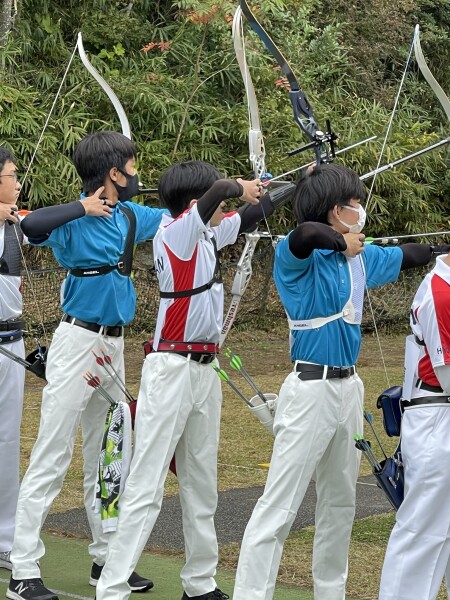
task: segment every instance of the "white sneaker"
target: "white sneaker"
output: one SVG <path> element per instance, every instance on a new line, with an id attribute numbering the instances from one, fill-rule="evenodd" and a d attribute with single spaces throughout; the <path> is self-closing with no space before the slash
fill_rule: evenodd
<path id="1" fill-rule="evenodd" d="M 10 551 L 6 551 L 8 552 L 0 552 L 0 568 L 3 568 L 12 571 L 12 564 L 10 558 Z"/>

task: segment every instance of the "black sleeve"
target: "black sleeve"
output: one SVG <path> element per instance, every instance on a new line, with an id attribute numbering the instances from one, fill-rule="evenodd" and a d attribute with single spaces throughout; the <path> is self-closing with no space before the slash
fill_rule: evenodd
<path id="1" fill-rule="evenodd" d="M 294 256 L 300 259 L 308 258 L 315 249 L 323 249 L 339 251 L 345 251 L 347 247 L 345 240 L 342 234 L 332 229 L 329 225 L 313 222 L 305 222 L 296 227 L 289 236 L 289 246 L 290 250 Z"/>
<path id="2" fill-rule="evenodd" d="M 258 223 L 266 217 L 269 217 L 274 211 L 274 207 L 271 201 L 268 192 L 260 199 L 260 203 L 256 205 L 246 204 L 237 210 L 241 217 L 241 223 L 239 231 L 239 234 L 253 231 Z"/>
<path id="3" fill-rule="evenodd" d="M 85 216 L 85 210 L 83 204 L 79 201 L 75 201 L 67 204 L 45 207 L 32 212 L 21 221 L 21 228 L 24 234 L 31 240 L 35 242 L 40 242 L 45 241 L 53 230 L 75 219 Z"/>
<path id="4" fill-rule="evenodd" d="M 427 244 L 413 243 L 400 245 L 403 255 L 401 270 L 403 270 L 427 265 L 434 255 L 449 253 L 450 249 L 450 245 L 442 245 L 432 246 Z"/>
<path id="5" fill-rule="evenodd" d="M 244 192 L 243 188 L 236 180 L 222 179 L 214 182 L 210 189 L 197 201 L 197 209 L 201 219 L 206 224 L 208 223 L 221 202 L 229 198 L 241 197 Z"/>
<path id="6" fill-rule="evenodd" d="M 269 217 L 276 209 L 290 201 L 296 186 L 293 184 L 288 184 L 265 193 L 258 205 L 253 205 L 247 204 L 239 209 L 238 212 L 241 216 L 241 224 L 239 233 L 244 233 L 253 231 L 257 223 L 266 217 Z"/>

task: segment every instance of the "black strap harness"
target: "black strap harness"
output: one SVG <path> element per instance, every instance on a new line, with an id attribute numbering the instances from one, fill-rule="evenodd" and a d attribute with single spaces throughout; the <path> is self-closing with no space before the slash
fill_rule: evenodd
<path id="1" fill-rule="evenodd" d="M 222 278 L 221 267 L 219 259 L 216 240 L 213 236 L 211 239 L 214 248 L 214 252 L 216 259 L 215 267 L 213 275 L 211 279 L 208 283 L 202 285 L 196 288 L 185 290 L 168 292 L 170 291 L 160 291 L 160 298 L 171 298 L 175 299 L 179 298 L 188 297 L 199 294 L 205 291 L 210 289 L 215 283 L 221 283 L 223 282 Z"/>
<path id="2" fill-rule="evenodd" d="M 4 248 L 2 256 L 0 258 L 0 275 L 20 276 L 21 268 L 21 257 L 22 259 L 21 245 L 24 237 L 20 227 L 19 223 L 7 222 L 4 227 Z"/>
<path id="3" fill-rule="evenodd" d="M 120 206 L 120 210 L 124 213 L 128 220 L 129 226 L 125 243 L 125 248 L 123 253 L 120 257 L 118 263 L 114 265 L 103 265 L 94 267 L 78 268 L 70 269 L 68 273 L 76 277 L 88 277 L 104 275 L 116 270 L 123 276 L 130 276 L 132 271 L 133 255 L 133 249 L 135 240 L 136 222 L 136 216 L 132 210 L 124 206 Z"/>

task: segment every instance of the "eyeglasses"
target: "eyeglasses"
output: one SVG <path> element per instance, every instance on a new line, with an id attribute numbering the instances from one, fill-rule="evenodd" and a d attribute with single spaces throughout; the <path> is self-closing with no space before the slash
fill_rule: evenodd
<path id="1" fill-rule="evenodd" d="M 6 174 L 0 175 L 0 177 L 10 177 L 17 181 L 19 176 L 17 172 L 10 174 Z"/>

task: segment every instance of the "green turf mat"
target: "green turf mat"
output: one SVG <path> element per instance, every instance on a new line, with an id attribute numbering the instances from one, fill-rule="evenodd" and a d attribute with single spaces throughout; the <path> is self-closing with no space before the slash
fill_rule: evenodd
<path id="1" fill-rule="evenodd" d="M 46 586 L 58 593 L 61 600 L 65 598 L 79 600 L 93 600 L 96 591 L 88 583 L 91 565 L 91 561 L 87 549 L 88 544 L 87 540 L 82 540 L 45 534 L 42 537 L 46 547 L 46 553 L 41 562 L 43 578 Z M 152 579 L 155 583 L 155 588 L 147 593 L 142 594 L 132 593 L 131 600 L 180 600 L 183 592 L 179 575 L 183 564 L 182 559 L 152 554 L 145 552 L 141 557 L 137 569 L 139 573 Z M 274 600 L 313 600 L 312 592 L 287 587 L 277 586 Z M 234 576 L 231 572 L 219 571 L 216 580 L 220 588 L 231 597 L 233 586 Z M 4 569 L 0 569 L 0 596 L 5 596 L 10 572 Z"/>

